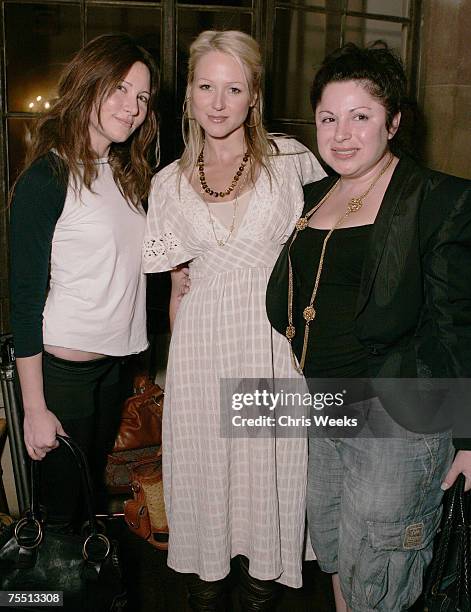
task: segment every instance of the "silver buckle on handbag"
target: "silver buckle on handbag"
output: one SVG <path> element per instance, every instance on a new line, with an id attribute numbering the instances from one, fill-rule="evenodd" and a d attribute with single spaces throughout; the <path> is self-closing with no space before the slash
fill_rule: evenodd
<path id="1" fill-rule="evenodd" d="M 43 538 L 43 528 L 41 524 L 37 519 L 28 517 L 22 517 L 16 524 L 14 530 L 14 535 L 19 546 L 25 549 L 32 549 L 37 547 L 41 542 Z M 33 534 L 27 533 L 26 537 L 21 535 L 21 531 L 29 527 L 34 527 L 37 533 Z"/>

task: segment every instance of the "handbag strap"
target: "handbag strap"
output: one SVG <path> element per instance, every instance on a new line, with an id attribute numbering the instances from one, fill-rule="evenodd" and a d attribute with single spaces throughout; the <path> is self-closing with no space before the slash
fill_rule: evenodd
<path id="1" fill-rule="evenodd" d="M 80 471 L 82 482 L 82 486 L 84 494 L 89 523 L 89 527 L 91 534 L 99 533 L 96 518 L 94 513 L 93 490 L 92 481 L 87 459 L 82 449 L 74 440 L 67 436 L 57 435 L 57 439 L 67 447 L 71 452 L 76 460 L 77 465 Z"/>
<path id="2" fill-rule="evenodd" d="M 68 449 L 74 458 L 80 474 L 88 518 L 88 533 L 82 547 L 82 556 L 85 562 L 89 562 L 96 567 L 108 556 L 111 550 L 111 543 L 106 536 L 98 531 L 98 524 L 94 513 L 92 487 L 88 463 L 85 455 L 77 443 L 68 436 L 57 435 L 57 440 Z M 41 519 L 39 486 L 41 461 L 31 461 L 31 506 L 24 516 L 15 524 L 14 533 L 17 542 L 20 547 L 20 554 L 29 556 L 34 555 L 34 550 L 42 543 L 44 531 Z"/>
<path id="3" fill-rule="evenodd" d="M 91 479 L 87 459 L 81 448 L 74 440 L 67 436 L 57 435 L 57 440 L 70 451 L 74 458 L 80 474 L 88 519 L 89 530 L 91 535 L 95 535 L 99 532 L 93 506 L 93 497 Z M 40 480 L 40 471 L 41 461 L 31 461 L 31 505 L 29 515 L 32 520 L 39 521 L 41 517 L 39 484 Z"/>
<path id="4" fill-rule="evenodd" d="M 467 509 L 465 498 L 465 477 L 461 474 L 462 480 L 462 486 L 457 487 L 459 490 L 457 494 L 457 507 L 456 511 L 458 516 L 458 528 L 460 535 L 459 541 L 460 561 L 460 565 L 458 573 L 457 594 L 459 602 L 471 602 L 471 559 L 470 552 L 471 524 L 471 518 Z"/>
<path id="5" fill-rule="evenodd" d="M 434 595 L 434 591 L 438 589 L 444 578 L 445 565 L 449 551 L 453 531 L 458 528 L 463 532 L 463 538 L 461 538 L 459 543 L 461 551 L 468 558 L 469 552 L 466 530 L 470 528 L 466 524 L 465 499 L 465 478 L 463 474 L 459 474 L 452 488 L 448 493 L 446 504 L 446 514 L 443 520 L 442 531 L 439 541 L 438 547 L 432 562 L 431 572 L 426 591 Z M 469 571 L 465 567 L 465 580 L 464 589 L 468 591 Z M 461 579 L 459 576 L 458 581 L 458 595 L 461 588 Z"/>

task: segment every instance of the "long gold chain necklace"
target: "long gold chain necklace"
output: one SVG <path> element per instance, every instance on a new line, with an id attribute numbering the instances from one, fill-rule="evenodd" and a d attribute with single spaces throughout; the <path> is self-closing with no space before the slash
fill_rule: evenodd
<path id="1" fill-rule="evenodd" d="M 242 162 L 233 178 L 231 183 L 228 188 L 222 191 L 215 191 L 207 185 L 205 174 L 204 153 L 204 147 L 203 147 L 198 157 L 197 162 L 199 174 L 199 179 L 202 192 L 211 195 L 209 196 L 224 198 L 232 192 L 238 183 L 243 173 L 250 156 L 248 152 L 244 154 Z"/>
<path id="2" fill-rule="evenodd" d="M 293 323 L 293 275 L 290 251 L 293 244 L 296 239 L 299 232 L 304 230 L 308 225 L 310 217 L 325 203 L 339 184 L 342 179 L 339 179 L 317 205 L 312 208 L 306 215 L 298 220 L 295 227 L 295 232 L 290 242 L 288 249 L 288 323 L 285 334 L 290 344 L 292 361 L 294 366 L 298 373 L 303 374 L 309 338 L 310 324 L 316 317 L 316 311 L 314 307 L 314 303 L 317 295 L 322 272 L 327 244 L 332 234 L 345 220 L 350 214 L 358 212 L 362 207 L 365 199 L 390 166 L 394 158 L 391 154 L 389 159 L 364 193 L 357 197 L 353 197 L 348 201 L 346 211 L 337 221 L 329 231 L 324 239 L 314 285 L 309 304 L 303 309 L 303 317 L 305 321 L 303 344 L 301 358 L 298 366 L 292 345 L 292 341 L 296 334 L 296 329 Z"/>
<path id="3" fill-rule="evenodd" d="M 238 184 L 238 188 L 236 192 L 236 196 L 233 202 L 233 212 L 232 221 L 227 235 L 225 239 L 219 239 L 217 235 L 213 216 L 208 202 L 203 198 L 207 208 L 213 234 L 216 241 L 219 247 L 223 247 L 227 244 L 231 237 L 235 229 L 236 223 L 236 218 L 238 207 L 238 198 L 241 192 L 245 186 L 247 182 L 248 174 L 246 174 L 243 181 Z"/>

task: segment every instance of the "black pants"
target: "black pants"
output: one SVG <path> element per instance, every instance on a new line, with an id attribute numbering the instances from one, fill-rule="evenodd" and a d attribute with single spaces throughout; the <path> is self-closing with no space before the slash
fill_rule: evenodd
<path id="1" fill-rule="evenodd" d="M 95 488 L 95 496 L 99 510 L 103 510 L 106 498 L 103 482 L 103 477 L 107 453 L 112 449 L 120 421 L 123 400 L 128 392 L 128 385 L 123 376 L 123 359 L 112 357 L 82 362 L 69 361 L 44 353 L 43 364 L 44 392 L 47 406 L 60 420 L 65 432 L 79 444 L 87 456 Z M 50 522 L 70 524 L 83 518 L 82 495 L 80 476 L 73 459 L 67 449 L 61 446 L 47 454 L 41 465 L 41 481 L 42 495 Z"/>

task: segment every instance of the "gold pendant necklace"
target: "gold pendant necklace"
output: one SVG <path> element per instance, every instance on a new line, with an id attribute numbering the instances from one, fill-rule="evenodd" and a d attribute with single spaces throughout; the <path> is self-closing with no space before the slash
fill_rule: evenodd
<path id="1" fill-rule="evenodd" d="M 248 173 L 246 174 L 243 182 L 238 184 L 238 188 L 236 192 L 236 196 L 233 202 L 233 215 L 231 224 L 229 228 L 229 231 L 225 239 L 219 239 L 217 235 L 213 216 L 208 202 L 203 198 L 207 208 L 210 222 L 212 229 L 213 234 L 217 244 L 219 247 L 223 247 L 227 244 L 231 237 L 235 229 L 236 222 L 236 218 L 238 207 L 238 198 L 242 189 L 244 188 L 247 182 Z"/>
<path id="2" fill-rule="evenodd" d="M 308 227 L 309 220 L 314 213 L 325 203 L 340 183 L 341 179 L 340 177 L 328 192 L 317 205 L 316 205 L 303 217 L 298 220 L 295 226 L 295 231 L 288 248 L 288 325 L 284 333 L 290 344 L 293 365 L 298 373 L 303 374 L 309 338 L 310 324 L 316 317 L 316 311 L 314 307 L 314 303 L 317 295 L 322 272 L 327 244 L 332 234 L 344 221 L 351 214 L 357 212 L 362 208 L 365 199 L 392 163 L 394 156 L 390 153 L 390 157 L 386 163 L 364 193 L 357 197 L 353 197 L 348 201 L 346 211 L 337 221 L 329 231 L 324 239 L 314 285 L 309 304 L 303 309 L 303 317 L 305 321 L 303 344 L 301 358 L 298 365 L 292 346 L 292 341 L 296 334 L 296 329 L 293 323 L 293 275 L 290 251 L 293 244 L 297 237 L 298 233 Z"/>

